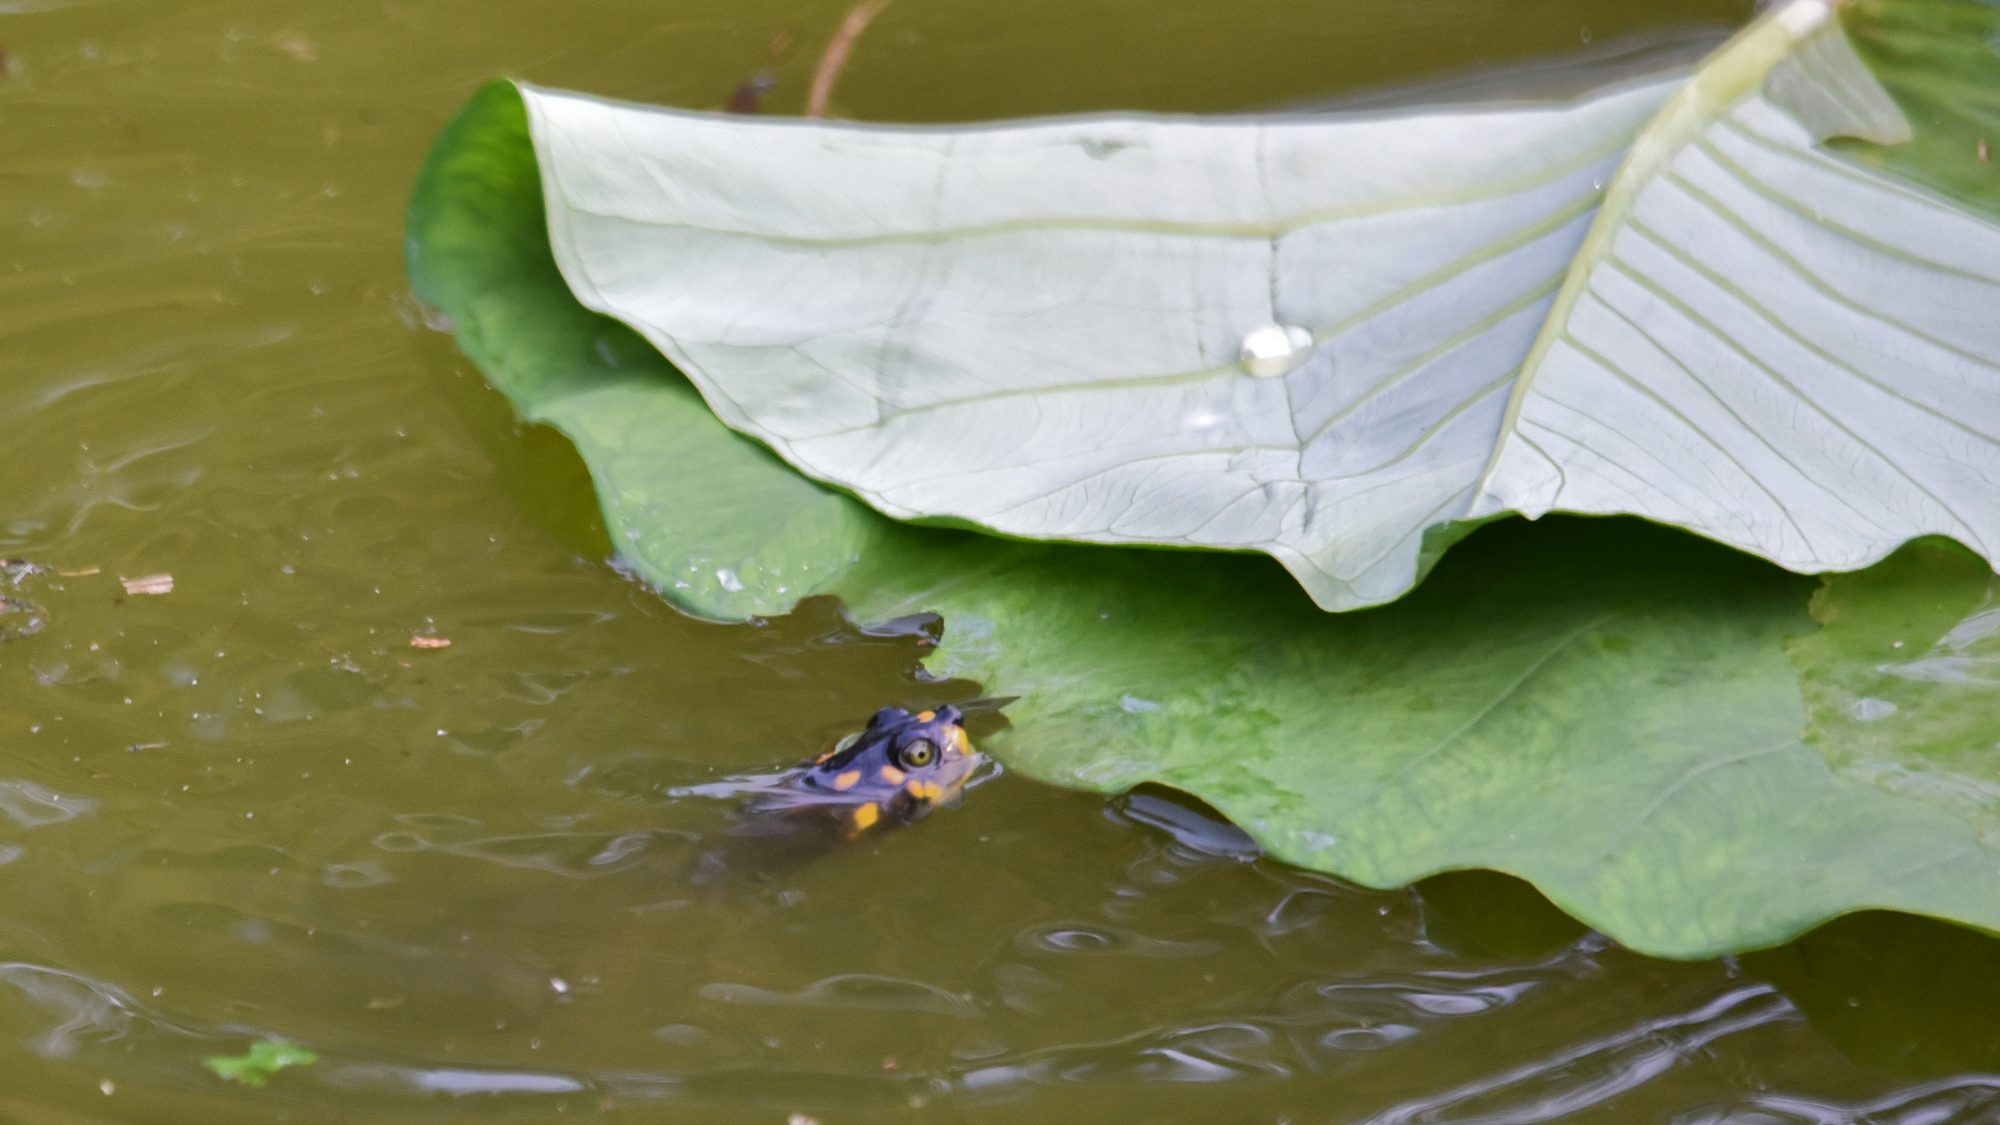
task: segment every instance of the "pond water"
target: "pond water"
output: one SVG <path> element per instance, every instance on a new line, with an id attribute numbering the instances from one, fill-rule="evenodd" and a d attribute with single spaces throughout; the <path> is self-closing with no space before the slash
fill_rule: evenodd
<path id="1" fill-rule="evenodd" d="M 684 617 L 613 567 L 582 468 L 559 438 L 526 429 L 410 301 L 402 271 L 401 210 L 427 143 L 480 80 L 498 73 L 646 101 L 714 107 L 759 71 L 777 76 L 769 107 L 795 112 L 841 2 L 427 0 L 286 6 L 240 0 L 4 0 L 0 9 L 0 558 L 0 653 L 0 1120 L 32 1122 L 607 1117 L 614 1120 L 1145 1120 L 1369 1122 L 2000 1120 L 1995 954 L 1987 940 L 1916 920 L 1862 916 L 1767 954 L 1692 965 L 1645 960 L 1574 928 L 1518 883 L 1470 874 L 1380 894 L 1266 862 L 1230 827 L 1162 792 L 1105 800 L 1002 777 L 912 830 L 782 858 L 728 841 L 719 802 L 674 790 L 807 758 L 881 705 L 966 699 L 977 686 L 925 680 L 916 639 L 859 632 L 825 601 L 770 622 L 721 626 Z M 859 119 L 942 120 L 1111 108 L 1220 111 L 1312 100 L 1532 58 L 1606 57 L 1706 41 L 1749 15 L 1747 2 L 1587 0 L 1062 0 L 902 2 L 882 15 L 857 48 L 834 105 Z M 225 1083 L 202 1064 L 269 1037 L 310 1046 L 320 1057 L 256 1090 Z"/>

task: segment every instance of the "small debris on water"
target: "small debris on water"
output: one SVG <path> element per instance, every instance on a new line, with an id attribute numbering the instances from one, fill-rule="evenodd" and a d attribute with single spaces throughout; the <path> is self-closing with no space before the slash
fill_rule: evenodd
<path id="1" fill-rule="evenodd" d="M 725 111 L 733 114 L 754 115 L 762 112 L 764 96 L 777 86 L 777 77 L 767 72 L 760 72 L 737 86 L 725 106 Z"/>
<path id="2" fill-rule="evenodd" d="M 1976 151 L 1976 155 L 1978 160 L 1983 163 L 1990 162 L 1990 151 L 1988 142 L 1983 138 L 1977 142 Z"/>
<path id="3" fill-rule="evenodd" d="M 166 748 L 171 744 L 166 741 L 150 741 L 132 744 L 127 747 L 127 752 L 133 753 Z"/>
<path id="4" fill-rule="evenodd" d="M 30 636 L 41 631 L 47 624 L 46 614 L 38 605 L 22 598 L 0 595 L 0 643 Z"/>
<path id="5" fill-rule="evenodd" d="M 791 1113 L 787 1119 L 787 1125 L 820 1125 L 819 1120 L 804 1113 Z"/>
<path id="6" fill-rule="evenodd" d="M 55 571 L 59 576 L 68 578 L 94 576 L 101 573 L 101 567 L 93 565 L 77 569 L 64 569 Z"/>
<path id="7" fill-rule="evenodd" d="M 274 38 L 272 42 L 275 48 L 301 62 L 312 62 L 318 59 L 318 51 L 315 42 L 296 32 L 284 32 Z"/>
<path id="8" fill-rule="evenodd" d="M 450 647 L 453 642 L 447 637 L 423 635 L 419 634 L 410 636 L 409 643 L 410 647 L 421 649 L 441 649 Z"/>
<path id="9" fill-rule="evenodd" d="M 133 578 L 121 577 L 120 581 L 127 594 L 135 596 L 148 595 L 164 595 L 170 593 L 174 588 L 175 581 L 172 575 L 163 573 Z"/>
<path id="10" fill-rule="evenodd" d="M 103 1080 L 99 1084 L 99 1088 L 102 1094 L 108 1097 L 114 1095 L 116 1088 L 114 1082 L 108 1078 Z"/>

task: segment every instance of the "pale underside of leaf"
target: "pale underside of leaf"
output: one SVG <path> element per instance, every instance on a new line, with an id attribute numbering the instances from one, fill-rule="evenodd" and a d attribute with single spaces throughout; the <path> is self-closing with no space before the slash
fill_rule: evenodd
<path id="1" fill-rule="evenodd" d="M 1974 213 L 1826 152 L 1816 143 L 1836 134 L 1895 140 L 1908 129 L 1832 24 L 1790 54 L 1767 85 L 1678 128 L 1671 106 L 1653 130 L 1669 134 L 1656 159 L 1622 173 L 1527 368 L 1476 511 L 1632 513 L 1683 526 L 1800 571 L 1849 570 L 1875 562 L 1906 541 L 1931 533 L 1952 536 L 1993 560 L 2000 540 L 2000 264 L 2000 229 Z"/>
<path id="2" fill-rule="evenodd" d="M 1513 380 L 1628 142 L 1671 88 L 1657 81 L 1567 106 L 1362 118 L 1213 121 L 1119 117 L 953 131 L 815 126 L 696 117 L 526 89 L 558 261 L 582 302 L 636 326 L 692 377 L 725 422 L 760 438 L 809 475 L 841 484 L 894 517 L 955 517 L 1018 536 L 1266 551 L 1282 559 L 1323 606 L 1344 609 L 1392 599 L 1414 583 L 1425 529 L 1463 517 L 1489 457 Z M 1255 379 L 1237 363 L 1243 334 L 1266 321 L 1307 327 L 1315 338 L 1310 360 L 1281 378 Z"/>
<path id="3" fill-rule="evenodd" d="M 2000 537 L 1995 349 L 2000 349 L 2000 231 L 1981 217 L 1819 149 L 1828 135 L 1906 138 L 1907 125 L 1818 0 L 1802 0 L 1750 29 L 1679 91 L 1622 166 L 1630 140 L 1671 91 L 1657 82 L 1558 107 L 1320 119 L 1091 119 L 967 129 L 869 128 L 701 117 L 526 89 L 557 261 L 583 303 L 634 325 L 691 377 L 720 416 L 816 478 L 844 486 L 896 518 L 950 517 L 1023 537 L 1265 551 L 1281 559 L 1326 609 L 1393 600 L 1416 581 L 1430 528 L 1507 511 L 1633 513 L 1696 530 L 1802 571 L 1855 568 L 1924 533 L 1950 534 L 1992 558 Z M 1260 380 L 1237 361 L 1244 334 L 1269 321 L 1311 331 L 1310 358 L 1287 375 Z"/>

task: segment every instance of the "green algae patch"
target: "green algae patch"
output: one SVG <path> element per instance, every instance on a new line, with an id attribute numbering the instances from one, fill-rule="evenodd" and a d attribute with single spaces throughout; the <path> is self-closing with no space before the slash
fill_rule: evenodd
<path id="1" fill-rule="evenodd" d="M 276 1073 L 287 1068 L 311 1065 L 319 1059 L 315 1052 L 293 1043 L 274 1039 L 256 1042 L 243 1054 L 235 1056 L 215 1056 L 207 1059 L 204 1064 L 220 1078 L 254 1088 L 263 1088 Z"/>

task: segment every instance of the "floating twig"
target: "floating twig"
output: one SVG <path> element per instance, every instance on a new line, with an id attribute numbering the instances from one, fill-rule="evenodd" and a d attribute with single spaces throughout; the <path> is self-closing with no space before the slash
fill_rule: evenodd
<path id="1" fill-rule="evenodd" d="M 848 11 L 825 49 L 814 75 L 805 113 L 807 117 L 818 118 L 826 116 L 833 89 L 839 78 L 855 43 L 871 21 L 887 6 L 889 0 L 863 0 Z"/>
<path id="2" fill-rule="evenodd" d="M 174 588 L 174 577 L 170 574 L 163 573 L 133 578 L 120 578 L 127 595 L 162 595 L 170 593 Z"/>

